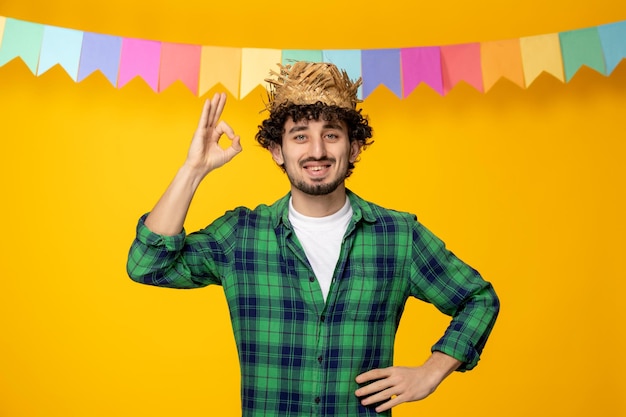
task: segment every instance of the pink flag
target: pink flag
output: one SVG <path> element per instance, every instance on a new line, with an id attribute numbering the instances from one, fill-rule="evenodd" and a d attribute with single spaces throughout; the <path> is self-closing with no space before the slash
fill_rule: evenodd
<path id="1" fill-rule="evenodd" d="M 118 80 L 118 88 L 122 87 L 129 82 L 135 77 L 138 76 L 145 80 L 156 93 L 158 89 L 161 48 L 161 42 L 129 38 L 123 38 L 122 45 L 120 66 Z"/>
<path id="2" fill-rule="evenodd" d="M 407 97 L 422 81 L 441 95 L 444 95 L 441 68 L 441 55 L 439 47 L 418 47 L 414 48 L 405 48 L 401 50 L 401 57 L 403 80 L 403 96 Z"/>

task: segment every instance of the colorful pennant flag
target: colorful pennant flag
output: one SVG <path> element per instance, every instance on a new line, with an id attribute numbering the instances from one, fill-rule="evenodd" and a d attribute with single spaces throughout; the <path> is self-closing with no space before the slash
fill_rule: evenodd
<path id="1" fill-rule="evenodd" d="M 37 74 L 37 69 L 43 36 L 44 26 L 40 24 L 7 18 L 5 23 L 2 46 L 0 50 L 0 67 L 18 56 L 26 64 L 33 74 Z"/>
<path id="2" fill-rule="evenodd" d="M 117 79 L 120 64 L 122 43 L 123 39 L 119 37 L 85 32 L 83 37 L 83 41 L 77 81 L 81 81 L 97 70 L 103 73 L 113 86 L 117 86 Z"/>
<path id="3" fill-rule="evenodd" d="M 444 92 L 446 94 L 462 80 L 479 91 L 483 93 L 483 82 L 481 70 L 480 43 L 463 44 L 446 46 L 441 47 L 442 65 L 442 73 Z"/>
<path id="4" fill-rule="evenodd" d="M 520 45 L 525 79 L 527 88 L 543 71 L 554 76 L 554 77 L 563 82 L 564 78 L 560 43 L 558 34 L 549 34 L 547 35 L 542 35 L 520 38 Z"/>
<path id="5" fill-rule="evenodd" d="M 142 77 L 154 91 L 158 93 L 158 88 L 161 48 L 161 42 L 130 38 L 123 38 L 121 52 L 121 59 L 117 86 L 121 88 L 137 76 Z"/>
<path id="6" fill-rule="evenodd" d="M 569 82 L 576 72 L 584 65 L 595 70 L 600 73 L 605 74 L 605 70 L 604 59 L 602 53 L 602 47 L 598 31 L 596 27 L 559 33 L 560 38 L 564 69 L 566 82 Z"/>
<path id="7" fill-rule="evenodd" d="M 487 42 L 481 43 L 480 53 L 484 88 L 485 92 L 490 90 L 497 81 L 501 78 L 505 78 L 511 81 L 520 87 L 524 88 L 524 77 L 520 43 L 519 39 Z"/>
<path id="8" fill-rule="evenodd" d="M 175 43 L 162 43 L 159 85 L 159 91 L 162 91 L 176 81 L 181 81 L 193 93 L 197 96 L 199 85 L 199 75 L 201 56 L 201 46 Z"/>
<path id="9" fill-rule="evenodd" d="M 75 30 L 49 26 L 45 26 L 44 30 L 37 74 L 39 76 L 57 64 L 61 65 L 73 80 L 77 81 L 80 58 L 83 39 L 83 32 Z"/>
<path id="10" fill-rule="evenodd" d="M 242 52 L 240 48 L 202 46 L 199 80 L 199 96 L 203 95 L 216 84 L 221 83 L 234 97 L 239 97 Z"/>
<path id="11" fill-rule="evenodd" d="M 606 70 L 606 74 L 610 75 L 622 59 L 626 58 L 626 21 L 599 26 L 598 31 L 602 45 L 602 49 L 605 60 Z"/>
<path id="12" fill-rule="evenodd" d="M 0 17 L 0 47 L 1 49 L 4 32 L 6 22 L 6 18 L 1 16 Z"/>
<path id="13" fill-rule="evenodd" d="M 406 97 L 422 82 L 429 86 L 441 95 L 444 95 L 443 82 L 441 71 L 441 51 L 439 47 L 417 47 L 415 48 L 405 48 L 401 50 L 401 55 L 403 82 L 403 96 Z"/>
<path id="14" fill-rule="evenodd" d="M 294 64 L 292 63 L 300 61 L 313 62 L 323 62 L 323 52 L 320 50 L 282 50 L 282 64 L 285 65 Z"/>
<path id="15" fill-rule="evenodd" d="M 277 63 L 281 62 L 281 51 L 276 49 L 264 49 L 242 48 L 241 75 L 240 98 L 247 96 L 254 88 L 263 82 L 263 80 L 269 77 L 269 68 L 276 68 Z"/>
<path id="16" fill-rule="evenodd" d="M 323 50 L 323 61 L 334 64 L 339 68 L 343 69 L 351 80 L 356 80 L 362 77 L 362 71 L 361 60 L 362 50 Z M 363 86 L 360 86 L 357 92 L 357 98 L 363 99 Z"/>
<path id="17" fill-rule="evenodd" d="M 400 98 L 402 98 L 402 93 L 401 74 L 400 67 L 401 63 L 400 56 L 400 49 L 376 49 L 372 50 L 362 50 L 361 60 L 363 79 L 363 91 L 366 98 L 379 85 L 385 85 Z"/>
<path id="18" fill-rule="evenodd" d="M 278 64 L 288 65 L 294 61 L 330 62 L 345 71 L 352 80 L 363 79 L 357 98 L 364 99 L 382 84 L 400 98 L 409 96 L 422 83 L 444 96 L 462 81 L 481 92 L 488 92 L 500 79 L 505 78 L 522 88 L 528 88 L 544 71 L 562 82 L 569 82 L 583 65 L 605 75 L 610 75 L 626 56 L 626 21 L 570 31 L 511 39 L 452 45 L 381 49 L 321 50 L 236 48 L 163 42 L 93 33 L 41 24 L 0 16 L 0 67 L 19 57 L 34 75 L 41 75 L 56 65 L 60 65 L 74 81 L 79 82 L 99 70 L 113 86 L 121 88 L 138 76 L 156 92 L 161 92 L 176 82 L 183 83 L 194 95 L 201 96 L 219 84 L 236 97 L 243 98 L 264 81 Z"/>

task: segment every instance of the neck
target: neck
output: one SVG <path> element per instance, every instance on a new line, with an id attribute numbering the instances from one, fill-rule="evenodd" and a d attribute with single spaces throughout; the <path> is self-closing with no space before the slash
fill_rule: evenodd
<path id="1" fill-rule="evenodd" d="M 316 196 L 317 195 L 310 195 L 292 187 L 291 193 L 293 208 L 300 214 L 310 217 L 323 217 L 331 215 L 340 210 L 344 205 L 346 201 L 346 193 L 345 186 L 341 185 L 336 190 L 329 194 Z"/>

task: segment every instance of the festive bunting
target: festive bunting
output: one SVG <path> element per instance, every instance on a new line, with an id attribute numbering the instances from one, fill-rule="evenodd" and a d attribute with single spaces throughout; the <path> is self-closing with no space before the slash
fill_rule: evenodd
<path id="1" fill-rule="evenodd" d="M 50 26 L 45 26 L 44 30 L 37 74 L 39 76 L 57 64 L 61 65 L 73 80 L 77 81 L 80 58 L 83 39 L 83 32 L 74 30 Z"/>
<path id="2" fill-rule="evenodd" d="M 620 61 L 626 57 L 626 21 L 622 22 L 599 26 L 598 31 L 600 38 L 606 66 L 606 73 L 607 75 L 611 74 Z"/>
<path id="3" fill-rule="evenodd" d="M 269 75 L 268 68 L 276 68 L 276 64 L 281 61 L 281 51 L 274 49 L 262 49 L 242 48 L 240 96 L 242 98 L 249 94 L 255 87 L 259 85 L 261 80 L 267 79 Z"/>
<path id="4" fill-rule="evenodd" d="M 479 91 L 483 93 L 483 83 L 481 71 L 480 48 L 480 43 L 469 43 L 467 44 L 453 45 L 441 47 L 442 71 L 444 93 L 447 94 L 457 83 L 464 81 Z"/>
<path id="5" fill-rule="evenodd" d="M 346 72 L 351 79 L 362 78 L 363 82 L 357 93 L 359 99 L 365 98 L 382 84 L 400 98 L 407 97 L 421 84 L 425 84 L 441 95 L 446 95 L 461 81 L 481 92 L 488 92 L 502 77 L 526 89 L 544 71 L 562 82 L 569 82 L 583 65 L 608 76 L 626 56 L 626 21 L 564 32 L 510 39 L 451 45 L 383 49 L 343 50 L 258 49 L 172 43 L 99 34 L 23 21 L 0 16 L 0 67 L 19 57 L 33 74 L 40 75 L 59 64 L 74 81 L 80 82 L 96 71 L 100 72 L 115 86 L 121 88 L 138 76 L 156 92 L 163 91 L 178 80 L 195 95 L 202 96 L 219 83 L 238 99 L 245 97 L 268 77 L 270 69 L 297 61 L 331 62 Z"/>
<path id="6" fill-rule="evenodd" d="M 605 73 L 604 59 L 602 53 L 602 48 L 597 28 L 589 28 L 579 30 L 564 32 L 559 35 L 560 38 L 565 76 L 566 81 L 569 82 L 576 72 L 584 65 L 585 65 L 603 74 Z"/>
<path id="7" fill-rule="evenodd" d="M 350 79 L 356 80 L 362 77 L 361 56 L 361 50 L 323 50 L 323 61 L 331 63 L 342 69 L 346 72 Z M 363 88 L 361 85 L 357 92 L 357 96 L 359 99 L 363 99 Z"/>
<path id="8" fill-rule="evenodd" d="M 176 81 L 181 81 L 193 93 L 197 95 L 199 84 L 199 75 L 201 55 L 201 46 L 172 43 L 163 43 L 161 51 L 161 60 L 159 84 L 159 91 L 162 91 Z"/>
<path id="9" fill-rule="evenodd" d="M 122 42 L 120 66 L 118 80 L 118 87 L 122 87 L 137 76 L 141 77 L 156 93 L 158 90 L 159 72 L 161 49 L 161 42 L 129 38 L 124 38 Z"/>
<path id="10" fill-rule="evenodd" d="M 6 21 L 6 18 L 0 16 L 0 48 L 1 48 L 4 32 L 5 25 Z"/>
<path id="11" fill-rule="evenodd" d="M 520 45 L 525 79 L 527 87 L 543 72 L 549 73 L 561 81 L 564 81 L 561 53 L 561 49 L 558 34 L 549 34 L 547 35 L 542 35 L 520 38 Z"/>
<path id="12" fill-rule="evenodd" d="M 399 97 L 402 97 L 400 70 L 400 49 L 380 49 L 376 50 L 363 50 L 361 58 L 363 82 L 363 92 L 366 97 L 379 85 L 385 85 Z"/>
<path id="13" fill-rule="evenodd" d="M 84 33 L 78 76 L 78 82 L 82 80 L 97 70 L 101 71 L 114 87 L 117 85 L 117 78 L 121 56 L 122 38 L 120 37 L 90 33 Z"/>
<path id="14" fill-rule="evenodd" d="M 239 97 L 240 78 L 241 68 L 242 52 L 240 48 L 215 47 L 207 46 L 203 46 L 201 54 L 199 89 L 199 95 L 203 95 L 216 84 L 220 83 L 232 94 L 236 97 Z"/>
<path id="15" fill-rule="evenodd" d="M 503 77 L 508 79 L 516 84 L 520 87 L 524 88 L 524 77 L 520 43 L 519 39 L 487 42 L 482 42 L 480 52 L 483 78 L 484 90 L 489 91 L 498 80 Z"/>
<path id="16" fill-rule="evenodd" d="M 402 73 L 404 82 L 403 87 L 403 94 L 405 98 L 422 82 L 428 85 L 441 95 L 444 94 L 441 72 L 441 52 L 439 47 L 418 47 L 416 48 L 405 48 L 401 50 Z"/>
<path id="17" fill-rule="evenodd" d="M 44 25 L 7 18 L 5 24 L 3 35 L 2 49 L 0 47 L 0 67 L 17 57 L 21 58 L 34 75 L 36 75 L 44 29 Z"/>
<path id="18" fill-rule="evenodd" d="M 282 50 L 282 64 L 285 65 L 291 64 L 298 61 L 315 62 L 323 62 L 323 52 L 320 50 Z"/>

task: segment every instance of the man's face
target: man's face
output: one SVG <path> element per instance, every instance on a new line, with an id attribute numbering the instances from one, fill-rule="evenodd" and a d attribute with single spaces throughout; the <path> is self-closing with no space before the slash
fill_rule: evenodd
<path id="1" fill-rule="evenodd" d="M 289 117 L 285 123 L 282 141 L 282 146 L 278 145 L 272 149 L 273 160 L 283 166 L 292 185 L 292 192 L 300 192 L 310 195 L 324 195 L 331 194 L 341 186 L 342 188 L 349 168 L 349 163 L 354 163 L 360 151 L 359 144 L 355 141 L 350 142 L 348 135 L 346 124 L 340 121 L 309 120 L 305 119 L 295 122 Z"/>

